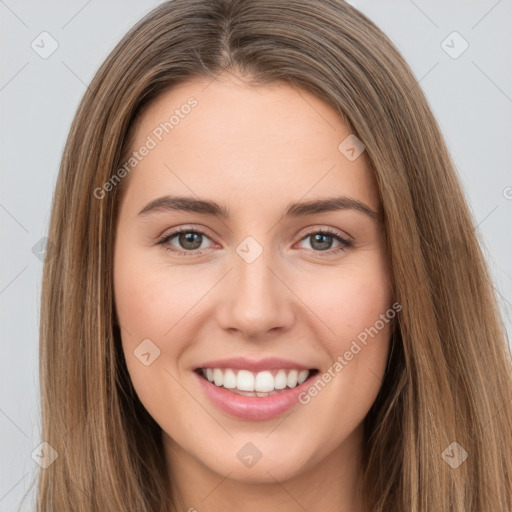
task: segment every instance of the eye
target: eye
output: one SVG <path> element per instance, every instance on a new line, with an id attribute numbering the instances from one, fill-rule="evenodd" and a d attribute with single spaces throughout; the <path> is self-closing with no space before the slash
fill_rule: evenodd
<path id="1" fill-rule="evenodd" d="M 176 229 L 166 235 L 156 243 L 162 246 L 166 251 L 185 256 L 191 256 L 203 254 L 199 249 L 206 249 L 202 246 L 205 238 L 210 239 L 203 231 L 194 229 L 185 226 Z M 311 240 L 311 245 L 313 252 L 329 255 L 343 251 L 352 246 L 352 242 L 330 229 L 327 228 L 322 230 L 312 231 L 304 236 L 300 241 Z M 173 247 L 171 241 L 176 238 L 182 249 Z M 332 248 L 333 240 L 339 243 L 338 247 Z"/>
<path id="2" fill-rule="evenodd" d="M 319 252 L 326 253 L 326 255 L 331 255 L 343 251 L 352 246 L 352 242 L 333 231 L 327 228 L 319 231 L 313 231 L 307 234 L 301 241 L 310 240 L 310 244 L 314 251 L 315 252 Z M 333 241 L 334 240 L 338 242 L 339 246 L 335 248 L 331 248 Z"/>
<path id="3" fill-rule="evenodd" d="M 192 256 L 196 254 L 201 254 L 201 251 L 197 252 L 196 251 L 202 248 L 203 237 L 209 238 L 203 231 L 195 230 L 185 227 L 181 227 L 166 235 L 156 243 L 163 246 L 165 250 L 182 255 L 188 256 Z M 176 237 L 178 242 L 184 250 L 174 248 L 170 242 Z"/>

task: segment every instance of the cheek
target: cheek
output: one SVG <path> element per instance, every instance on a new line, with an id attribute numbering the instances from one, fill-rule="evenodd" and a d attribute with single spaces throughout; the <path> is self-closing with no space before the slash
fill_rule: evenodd
<path id="1" fill-rule="evenodd" d="M 317 314 L 330 329 L 330 333 L 323 338 L 324 348 L 330 357 L 331 366 L 323 371 L 331 373 L 325 376 L 325 380 L 333 383 L 328 387 L 340 397 L 351 397 L 344 411 L 354 409 L 356 402 L 361 406 L 361 411 L 370 406 L 380 387 L 386 366 L 391 330 L 396 313 L 392 306 L 392 292 L 386 267 L 377 257 L 370 264 L 358 267 L 347 267 L 337 274 L 328 286 L 310 288 L 311 307 L 316 309 Z"/>
<path id="2" fill-rule="evenodd" d="M 365 338 L 362 334 L 376 324 L 384 313 L 384 316 L 391 306 L 391 293 L 385 283 L 358 281 L 359 282 L 347 283 L 344 296 L 338 302 L 338 307 L 336 313 L 336 332 L 339 332 L 342 339 L 353 338 Z M 385 330 L 383 325 L 379 322 L 377 326 L 379 330 Z"/>
<path id="3" fill-rule="evenodd" d="M 121 332 L 122 346 L 130 378 L 140 400 L 151 416 L 161 424 L 163 411 L 177 408 L 181 399 L 180 390 L 172 376 L 176 375 L 175 364 L 183 350 L 184 341 L 180 343 L 181 336 L 172 336 L 179 328 L 172 330 L 184 313 L 184 304 L 174 286 L 160 277 L 156 271 L 148 262 L 138 261 L 136 255 L 132 253 L 129 257 L 118 257 L 115 261 L 114 284 L 115 304 Z M 149 354 L 145 361 L 144 354 Z"/>
<path id="4" fill-rule="evenodd" d="M 186 284 L 177 279 L 170 281 L 164 278 L 163 269 L 158 269 L 148 261 L 134 254 L 132 249 L 130 256 L 121 255 L 116 257 L 115 261 L 114 282 L 115 302 L 120 324 L 125 328 L 125 333 L 131 332 L 143 337 L 161 339 L 170 331 L 185 307 L 182 290 Z"/>
<path id="5" fill-rule="evenodd" d="M 325 337 L 330 347 L 329 353 L 333 354 L 343 348 L 347 340 L 354 338 L 372 326 L 379 320 L 381 315 L 386 313 L 392 305 L 392 291 L 388 276 L 387 268 L 380 258 L 375 254 L 365 262 L 355 265 L 349 265 L 330 275 L 328 280 L 310 282 L 308 288 L 308 304 L 330 329 L 332 336 Z M 386 330 L 379 324 L 382 331 Z"/>
<path id="6" fill-rule="evenodd" d="M 143 388 L 150 387 L 152 379 L 167 358 L 176 358 L 180 352 L 179 339 L 172 343 L 166 343 L 172 339 L 174 325 L 178 322 L 183 306 L 180 302 L 180 295 L 174 286 L 160 277 L 151 264 L 139 257 L 133 249 L 123 251 L 120 243 L 114 262 L 114 290 L 115 304 L 127 366 L 135 386 L 140 394 L 144 394 Z M 146 367 L 136 355 L 150 352 L 149 360 L 155 362 Z"/>

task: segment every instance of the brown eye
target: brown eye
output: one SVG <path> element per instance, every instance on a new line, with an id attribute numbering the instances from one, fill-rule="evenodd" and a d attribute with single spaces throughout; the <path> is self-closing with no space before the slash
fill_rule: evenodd
<path id="1" fill-rule="evenodd" d="M 183 232 L 176 235 L 171 238 L 177 237 L 180 245 L 182 248 L 190 250 L 196 250 L 200 248 L 202 240 L 202 234 L 195 232 Z"/>
<path id="2" fill-rule="evenodd" d="M 302 240 L 310 240 L 310 246 L 314 252 L 331 254 L 340 252 L 353 245 L 350 241 L 344 238 L 337 233 L 327 229 L 323 229 L 325 230 L 312 232 L 306 235 Z M 334 248 L 331 247 L 335 241 L 340 245 Z"/>
<path id="3" fill-rule="evenodd" d="M 164 249 L 181 255 L 192 255 L 201 254 L 201 251 L 197 252 L 200 248 L 205 238 L 208 239 L 207 235 L 201 231 L 189 229 L 190 228 L 180 228 L 164 236 L 158 243 L 158 244 L 163 246 Z M 177 239 L 177 242 L 171 243 L 172 239 Z"/>

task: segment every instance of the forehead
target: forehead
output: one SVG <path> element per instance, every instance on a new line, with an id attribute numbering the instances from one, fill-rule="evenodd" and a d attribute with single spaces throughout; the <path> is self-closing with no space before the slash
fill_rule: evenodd
<path id="1" fill-rule="evenodd" d="M 130 195 L 146 199 L 161 193 L 184 193 L 207 197 L 220 196 L 215 192 L 230 191 L 249 201 L 283 197 L 283 203 L 307 195 L 309 199 L 335 192 L 356 196 L 376 208 L 378 204 L 378 193 L 365 153 L 352 162 L 340 151 L 339 146 L 350 134 L 349 128 L 338 113 L 324 101 L 304 90 L 284 84 L 257 86 L 248 85 L 235 77 L 223 75 L 219 79 L 197 78 L 176 86 L 162 94 L 145 110 L 134 128 L 132 151 L 137 151 L 144 146 L 152 147 L 130 172 Z"/>

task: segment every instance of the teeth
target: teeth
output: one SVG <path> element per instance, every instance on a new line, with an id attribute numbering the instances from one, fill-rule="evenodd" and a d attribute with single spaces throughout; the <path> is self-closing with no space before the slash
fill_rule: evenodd
<path id="1" fill-rule="evenodd" d="M 213 382 L 216 386 L 230 389 L 241 394 L 252 396 L 267 396 L 285 388 L 293 388 L 301 384 L 308 378 L 310 371 L 293 369 L 291 370 L 283 369 L 271 371 L 267 370 L 255 373 L 244 369 L 240 370 L 213 368 L 202 369 L 203 374 L 208 381 Z"/>
<path id="2" fill-rule="evenodd" d="M 298 373 L 297 370 L 291 370 L 288 375 L 287 378 L 287 386 L 291 388 L 296 386 L 297 384 Z"/>
<path id="3" fill-rule="evenodd" d="M 216 369 L 213 370 L 213 379 L 216 386 L 221 386 L 223 383 L 223 374 L 221 370 L 216 368 Z"/>
<path id="4" fill-rule="evenodd" d="M 220 385 L 223 385 L 225 388 L 232 389 L 237 387 L 237 377 L 234 371 L 230 369 L 227 369 L 224 373 L 223 381 L 222 381 Z"/>
<path id="5" fill-rule="evenodd" d="M 274 385 L 275 389 L 284 389 L 287 385 L 287 378 L 285 370 L 279 370 L 275 377 L 274 378 Z"/>
<path id="6" fill-rule="evenodd" d="M 263 392 L 269 392 L 275 389 L 274 377 L 272 375 L 269 371 L 263 371 L 258 373 L 257 374 L 255 380 L 254 387 L 256 391 Z"/>
<path id="7" fill-rule="evenodd" d="M 255 382 L 254 375 L 250 372 L 246 370 L 240 370 L 237 375 L 236 381 L 237 385 L 236 386 L 238 390 L 245 391 L 255 391 L 255 386 L 254 388 Z M 222 385 L 222 383 L 215 385 Z M 261 392 L 262 390 L 257 389 Z"/>
<path id="8" fill-rule="evenodd" d="M 300 371 L 302 372 L 298 373 L 297 381 L 299 385 L 303 383 L 307 378 L 309 375 L 309 371 Z"/>

